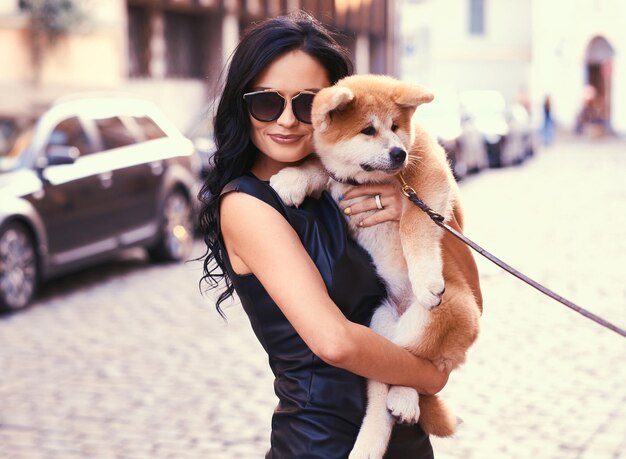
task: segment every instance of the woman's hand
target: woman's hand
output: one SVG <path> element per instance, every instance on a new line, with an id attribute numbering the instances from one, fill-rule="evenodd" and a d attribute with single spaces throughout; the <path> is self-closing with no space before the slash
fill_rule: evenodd
<path id="1" fill-rule="evenodd" d="M 359 226 L 366 227 L 372 226 L 387 221 L 399 221 L 401 215 L 403 194 L 401 192 L 399 183 L 392 182 L 383 184 L 372 184 L 356 186 L 351 188 L 344 194 L 340 204 L 345 214 L 353 218 L 357 218 Z M 341 203 L 360 197 L 366 198 L 353 204 L 341 205 Z M 377 211 L 364 218 L 358 214 L 373 210 Z M 376 196 L 379 196 L 378 203 Z M 379 203 L 382 208 L 380 210 Z"/>

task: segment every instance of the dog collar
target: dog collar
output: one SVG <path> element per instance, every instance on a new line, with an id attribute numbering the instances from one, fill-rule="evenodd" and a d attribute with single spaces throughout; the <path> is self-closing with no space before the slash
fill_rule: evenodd
<path id="1" fill-rule="evenodd" d="M 331 172 L 329 172 L 329 176 L 334 180 L 340 183 L 341 183 L 353 186 L 358 186 L 362 184 L 352 178 L 340 178 L 335 175 Z"/>

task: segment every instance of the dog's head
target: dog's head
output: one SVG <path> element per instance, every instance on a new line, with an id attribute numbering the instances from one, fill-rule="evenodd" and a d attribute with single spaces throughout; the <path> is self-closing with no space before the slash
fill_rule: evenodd
<path id="1" fill-rule="evenodd" d="M 314 99 L 312 110 L 312 118 L 316 151 L 328 171 L 338 179 L 360 183 L 377 182 L 388 180 L 389 176 L 402 170 L 409 162 L 409 148 L 413 141 L 412 136 L 411 119 L 417 107 L 433 99 L 433 95 L 422 87 L 401 82 L 391 77 L 379 75 L 356 75 L 342 79 L 335 85 L 321 90 Z"/>

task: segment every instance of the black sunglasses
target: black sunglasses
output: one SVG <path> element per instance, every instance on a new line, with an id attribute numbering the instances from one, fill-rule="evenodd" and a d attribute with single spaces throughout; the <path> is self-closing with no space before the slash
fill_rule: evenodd
<path id="1" fill-rule="evenodd" d="M 246 102 L 249 112 L 256 120 L 263 122 L 269 122 L 277 120 L 281 115 L 286 107 L 287 99 L 276 90 L 270 89 L 243 94 L 243 97 Z M 307 124 L 311 124 L 311 109 L 313 101 L 317 91 L 303 90 L 291 98 L 291 103 L 293 114 L 299 121 Z"/>

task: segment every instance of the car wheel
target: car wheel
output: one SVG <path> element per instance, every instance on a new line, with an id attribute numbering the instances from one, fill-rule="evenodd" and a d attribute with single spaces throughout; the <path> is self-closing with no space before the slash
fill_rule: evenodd
<path id="1" fill-rule="evenodd" d="M 152 260 L 161 262 L 174 261 L 184 261 L 190 254 L 193 242 L 193 213 L 191 204 L 187 196 L 181 190 L 174 190 L 168 194 L 163 204 L 163 208 L 158 242 L 152 247 L 147 250 Z"/>
<path id="2" fill-rule="evenodd" d="M 502 142 L 495 143 L 491 143 L 487 142 L 486 145 L 488 160 L 488 168 L 499 168 L 503 166 L 502 159 Z"/>
<path id="3" fill-rule="evenodd" d="M 26 226 L 17 222 L 10 222 L 0 227 L 0 309 L 7 311 L 15 311 L 26 307 L 30 302 L 36 291 L 38 280 L 38 266 L 34 238 Z"/>

